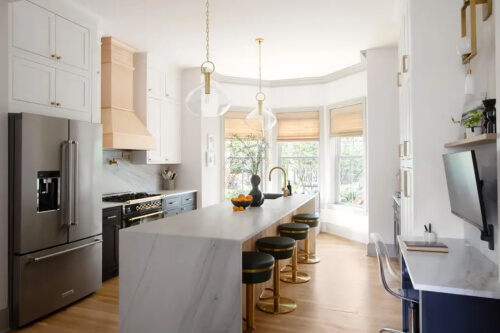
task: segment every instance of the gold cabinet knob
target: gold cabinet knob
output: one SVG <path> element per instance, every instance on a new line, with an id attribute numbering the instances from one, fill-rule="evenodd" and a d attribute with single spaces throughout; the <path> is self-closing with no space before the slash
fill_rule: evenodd
<path id="1" fill-rule="evenodd" d="M 152 91 L 152 88 L 148 88 L 148 91 Z"/>
<path id="2" fill-rule="evenodd" d="M 63 57 L 60 56 L 57 56 L 56 59 L 59 60 Z"/>
<path id="3" fill-rule="evenodd" d="M 57 103 L 55 102 L 50 102 L 52 103 L 50 104 L 55 106 Z"/>
<path id="4" fill-rule="evenodd" d="M 60 106 L 61 104 L 60 103 L 56 103 L 56 106 Z"/>
<path id="5" fill-rule="evenodd" d="M 58 56 L 56 54 L 52 54 L 51 56 L 52 58 L 56 58 Z"/>
<path id="6" fill-rule="evenodd" d="M 167 97 L 171 96 L 167 93 L 164 95 Z"/>

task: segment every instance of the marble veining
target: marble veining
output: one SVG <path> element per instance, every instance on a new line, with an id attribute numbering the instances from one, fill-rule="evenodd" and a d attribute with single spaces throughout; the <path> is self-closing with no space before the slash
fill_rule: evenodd
<path id="1" fill-rule="evenodd" d="M 445 243 L 449 248 L 449 253 L 433 253 L 405 251 L 402 241 L 409 239 L 400 237 L 398 239 L 401 246 L 401 252 L 406 262 L 411 279 L 415 289 L 425 291 L 444 292 L 444 293 L 500 299 L 500 284 L 498 276 L 498 266 L 476 248 L 467 243 L 462 239 L 440 239 L 439 241 Z M 408 240 L 423 240 L 420 238 L 411 238 Z"/>
<path id="2" fill-rule="evenodd" d="M 104 150 L 103 155 L 102 193 L 113 193 L 129 191 L 139 192 L 140 191 L 148 191 L 161 190 L 163 186 L 163 180 L 160 174 L 165 167 L 165 165 L 132 164 L 130 161 L 120 159 L 122 150 Z M 118 161 L 118 165 L 109 165 L 108 161 L 115 157 Z"/>

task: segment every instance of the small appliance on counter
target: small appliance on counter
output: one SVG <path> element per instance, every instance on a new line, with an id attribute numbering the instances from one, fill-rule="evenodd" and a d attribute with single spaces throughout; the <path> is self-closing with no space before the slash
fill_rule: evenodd
<path id="1" fill-rule="evenodd" d="M 89 295 L 102 287 L 102 234 L 101 187 L 102 151 L 102 125 L 92 123 L 24 113 L 9 114 L 9 301 L 11 328 L 18 328 Z"/>

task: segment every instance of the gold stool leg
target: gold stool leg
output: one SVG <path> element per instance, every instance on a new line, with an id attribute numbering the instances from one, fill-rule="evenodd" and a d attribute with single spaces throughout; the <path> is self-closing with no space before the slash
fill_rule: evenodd
<path id="1" fill-rule="evenodd" d="M 294 253 L 292 259 L 292 263 L 291 270 L 282 271 L 281 281 L 288 283 L 297 284 L 309 282 L 311 278 L 307 273 L 301 272 L 297 270 L 298 250 L 297 245 L 294 250 Z"/>
<path id="2" fill-rule="evenodd" d="M 305 253 L 300 254 L 304 256 L 303 258 L 299 260 L 299 263 L 304 264 L 315 264 L 320 262 L 320 260 L 315 254 L 311 254 L 310 252 L 309 243 L 309 235 L 308 238 L 305 239 Z"/>
<path id="3" fill-rule="evenodd" d="M 292 300 L 288 298 L 280 296 L 280 273 L 279 262 L 277 259 L 276 261 L 273 274 L 274 277 L 273 282 L 273 296 L 269 297 L 260 297 L 257 306 L 258 309 L 264 312 L 272 314 L 284 314 L 292 312 L 296 309 L 296 303 Z"/>
<path id="4" fill-rule="evenodd" d="M 252 284 L 247 284 L 246 287 L 246 323 L 245 332 L 253 332 L 255 329 L 255 320 L 254 299 L 254 285 Z"/>

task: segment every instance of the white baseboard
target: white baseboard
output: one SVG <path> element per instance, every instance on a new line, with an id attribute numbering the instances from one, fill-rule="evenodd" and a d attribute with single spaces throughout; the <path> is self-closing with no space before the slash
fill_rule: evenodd
<path id="1" fill-rule="evenodd" d="M 320 226 L 321 228 L 321 232 L 324 232 L 339 236 L 347 239 L 359 242 L 365 244 L 367 243 L 368 235 L 362 232 L 357 232 L 344 226 L 336 224 L 326 222 L 322 222 Z"/>
<path id="2" fill-rule="evenodd" d="M 373 257 L 377 257 L 375 245 L 374 243 L 370 243 L 368 244 L 367 245 L 367 256 Z M 389 257 L 394 258 L 398 257 L 397 256 L 396 252 L 396 248 L 394 244 L 386 244 L 387 249 Z"/>

